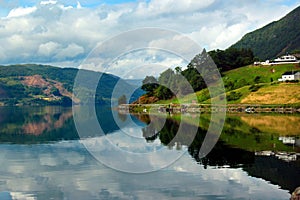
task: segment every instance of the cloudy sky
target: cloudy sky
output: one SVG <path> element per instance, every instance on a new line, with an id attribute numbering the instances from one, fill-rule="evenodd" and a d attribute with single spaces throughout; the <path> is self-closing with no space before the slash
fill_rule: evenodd
<path id="1" fill-rule="evenodd" d="M 161 28 L 175 31 L 193 40 L 200 46 L 209 50 L 216 49 L 225 49 L 238 40 L 245 34 L 282 17 L 299 5 L 300 0 L 187 0 L 183 1 L 175 0 L 97 0 L 83 0 L 79 1 L 55 0 L 44 1 L 32 0 L 0 0 L 0 64 L 25 63 L 36 63 L 51 64 L 64 67 L 77 67 L 83 64 L 95 67 L 95 63 L 87 63 L 91 51 L 104 42 L 127 31 L 149 27 Z M 153 63 L 170 67 L 185 63 L 176 57 L 170 60 L 171 56 L 158 56 L 151 51 L 147 56 L 136 58 L 141 52 L 130 53 L 122 51 L 123 55 L 118 59 L 112 57 L 113 63 L 111 69 L 106 71 L 122 76 L 133 77 L 126 72 L 118 73 L 118 69 L 135 65 L 148 65 Z M 185 44 L 179 43 L 174 43 L 173 48 L 182 48 Z M 122 48 L 127 48 L 119 44 L 115 44 Z M 145 48 L 149 47 L 144 44 Z"/>

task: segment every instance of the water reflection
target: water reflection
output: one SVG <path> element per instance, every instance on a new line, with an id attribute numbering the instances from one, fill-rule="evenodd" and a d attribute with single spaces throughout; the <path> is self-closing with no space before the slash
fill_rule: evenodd
<path id="1" fill-rule="evenodd" d="M 35 143 L 55 141 L 63 140 L 78 139 L 72 118 L 72 110 L 68 108 L 58 107 L 1 107 L 0 110 L 0 142 L 2 143 L 6 142 L 11 143 Z"/>
<path id="2" fill-rule="evenodd" d="M 254 199 L 286 199 L 290 196 L 286 191 L 280 190 L 277 186 L 270 184 L 263 180 L 249 177 L 247 173 L 241 169 L 237 169 L 223 168 L 217 169 L 210 167 L 204 168 L 196 163 L 187 155 L 184 156 L 174 164 L 163 170 L 153 173 L 141 174 L 137 175 L 117 172 L 102 165 L 95 161 L 83 147 L 80 143 L 73 141 L 68 142 L 61 142 L 54 144 L 40 144 L 32 146 L 20 145 L 11 145 L 5 144 L 0 146 L 1 155 L 0 182 L 0 197 L 8 197 L 4 199 L 27 199 L 24 197 L 32 197 L 32 199 L 154 199 L 215 199 L 219 198 L 228 199 L 249 199 L 249 196 Z"/>
<path id="3" fill-rule="evenodd" d="M 299 136 L 297 131 L 299 128 L 300 116 L 277 116 L 235 115 L 227 117 L 222 135 L 213 149 L 206 157 L 202 158 L 199 154 L 210 120 L 210 116 L 201 116 L 200 124 L 195 124 L 194 116 L 174 116 L 162 121 L 160 116 L 137 115 L 133 116 L 116 114 L 117 119 L 113 119 L 112 111 L 106 108 L 97 108 L 97 115 L 103 118 L 99 121 L 106 135 L 95 135 L 87 129 L 85 137 L 79 140 L 73 120 L 71 108 L 52 107 L 32 108 L 9 108 L 1 107 L 0 112 L 0 199 L 151 199 L 250 199 L 288 199 L 296 187 L 300 186 Z M 176 162 L 164 169 L 156 172 L 143 174 L 132 174 L 122 173 L 106 167 L 95 160 L 82 144 L 82 141 L 101 141 L 104 137 L 108 138 L 120 148 L 124 150 L 145 153 L 167 148 L 168 154 L 161 155 L 162 158 L 185 152 Z M 110 154 L 108 158 L 117 162 L 121 165 L 126 165 L 124 158 L 118 154 Z M 285 123 L 285 129 L 278 130 L 280 121 L 291 120 Z M 165 161 L 156 159 L 149 160 L 154 166 Z M 144 168 L 147 163 L 135 162 L 136 167 Z M 89 116 L 87 112 L 83 120 L 89 121 Z M 181 127 L 184 134 L 176 134 Z M 132 126 L 128 121 L 133 121 L 136 126 Z M 124 135 L 125 131 L 130 131 L 130 135 Z M 197 132 L 191 131 L 196 127 Z M 99 147 L 104 143 L 98 143 Z"/>
<path id="4" fill-rule="evenodd" d="M 159 138 L 162 143 L 166 145 L 175 147 L 180 150 L 183 146 L 188 146 L 188 152 L 198 163 L 206 168 L 210 166 L 214 166 L 218 168 L 241 168 L 252 176 L 259 177 L 278 185 L 285 189 L 288 189 L 291 193 L 300 183 L 300 146 L 298 145 L 299 137 L 297 131 L 287 130 L 282 134 L 277 130 L 277 126 L 268 127 L 271 124 L 290 119 L 294 119 L 289 122 L 284 123 L 288 126 L 283 129 L 294 128 L 299 126 L 300 116 L 273 116 L 265 118 L 273 121 L 269 122 L 267 119 L 265 124 L 262 123 L 263 116 L 253 116 L 249 115 L 245 116 L 232 115 L 227 117 L 225 125 L 220 139 L 216 144 L 212 151 L 204 158 L 199 158 L 199 152 L 207 131 L 209 120 L 209 116 L 202 116 L 200 124 L 195 138 L 192 144 L 185 143 L 186 139 L 191 135 L 188 126 L 195 126 L 192 121 L 187 118 L 183 121 L 188 124 L 184 137 L 178 138 L 178 141 L 170 142 L 175 137 L 179 124 L 183 122 L 177 119 L 168 118 L 162 130 L 158 134 L 153 126 L 144 129 L 147 140 Z M 152 117 L 153 120 L 160 124 L 159 118 Z M 287 137 L 287 133 L 294 134 Z M 148 137 L 155 133 L 154 137 Z M 293 123 L 293 126 L 288 123 Z"/>
<path id="5" fill-rule="evenodd" d="M 63 140 L 75 140 L 79 139 L 73 119 L 72 108 L 60 107 L 51 106 L 53 107 L 0 107 L 0 143 L 12 143 L 29 144 L 53 142 Z M 124 122 L 120 128 L 113 118 L 112 110 L 107 107 L 97 107 L 97 116 L 102 119 L 98 121 L 102 126 L 105 134 L 111 133 L 127 125 L 125 123 L 127 116 L 120 116 L 120 121 Z M 81 135 L 81 137 L 93 137 L 101 134 L 95 133 L 91 131 L 86 131 L 85 135 Z M 82 121 L 88 121 L 89 119 L 88 113 Z M 74 109 L 81 109 L 79 107 Z"/>

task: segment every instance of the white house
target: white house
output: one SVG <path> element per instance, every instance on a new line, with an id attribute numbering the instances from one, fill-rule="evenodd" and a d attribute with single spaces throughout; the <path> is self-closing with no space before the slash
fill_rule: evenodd
<path id="1" fill-rule="evenodd" d="M 295 71 L 292 71 L 288 72 L 284 72 L 286 73 L 282 74 L 282 78 L 281 78 L 277 80 L 282 82 L 285 81 L 289 81 L 300 80 L 300 72 Z"/>
<path id="2" fill-rule="evenodd" d="M 274 60 L 273 62 L 282 64 L 283 63 L 294 63 L 299 62 L 295 56 L 291 55 L 287 55 L 283 56 L 279 58 L 274 59 Z"/>
<path id="3" fill-rule="evenodd" d="M 271 65 L 288 64 L 296 64 L 300 63 L 300 62 L 295 56 L 291 55 L 284 55 L 286 56 L 282 56 L 273 60 L 267 60 L 264 62 L 255 62 L 254 65 Z"/>

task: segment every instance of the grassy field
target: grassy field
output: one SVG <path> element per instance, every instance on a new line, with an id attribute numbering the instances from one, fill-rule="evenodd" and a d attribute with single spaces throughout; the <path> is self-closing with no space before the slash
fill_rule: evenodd
<path id="1" fill-rule="evenodd" d="M 284 73 L 288 71 L 300 71 L 300 66 L 291 64 L 287 64 L 285 65 L 263 66 L 254 66 L 252 65 L 232 70 L 224 73 L 223 76 L 223 81 L 226 88 L 227 103 L 232 104 L 240 103 L 247 104 L 300 104 L 300 83 L 279 83 L 277 80 L 282 77 L 280 76 Z M 208 89 L 204 89 L 195 93 L 197 97 L 198 103 L 211 103 L 210 94 Z M 179 100 L 175 98 L 170 100 L 160 101 L 157 103 L 191 103 L 195 101 L 194 94 L 182 97 L 179 102 Z M 254 86 L 258 88 L 255 90 L 250 88 Z"/>
<path id="2" fill-rule="evenodd" d="M 241 96 L 239 98 L 235 99 L 228 98 L 228 103 L 234 103 L 257 104 L 295 104 L 300 103 L 300 88 L 298 83 L 279 83 L 277 79 L 281 78 L 282 74 L 288 71 L 300 71 L 299 65 L 289 64 L 284 65 L 264 66 L 254 66 L 252 65 L 232 70 L 224 73 L 223 79 L 226 86 L 234 84 L 234 89 L 231 91 L 227 86 L 227 98 L 231 92 L 236 92 Z M 258 86 L 257 91 L 254 91 L 249 87 Z"/>
<path id="3" fill-rule="evenodd" d="M 279 84 L 271 85 L 260 88 L 258 91 L 250 93 L 245 97 L 240 100 L 241 103 L 252 104 L 295 104 L 300 103 L 300 84 L 298 83 L 281 83 Z"/>
<path id="4" fill-rule="evenodd" d="M 224 73 L 224 81 L 232 80 L 233 81 L 237 83 L 239 83 L 244 82 L 244 81 L 250 85 L 255 83 L 254 81 L 257 76 L 261 77 L 260 78 L 259 82 L 262 83 L 268 83 L 272 81 L 270 80 L 276 81 L 280 78 L 282 74 L 288 71 L 300 71 L 300 69 L 299 65 L 290 64 L 287 64 L 283 65 L 263 66 L 254 66 L 252 65 L 235 69 Z"/>

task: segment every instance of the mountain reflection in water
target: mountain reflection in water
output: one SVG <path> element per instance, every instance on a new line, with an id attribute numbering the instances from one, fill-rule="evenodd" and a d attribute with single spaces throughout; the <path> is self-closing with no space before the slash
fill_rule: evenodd
<path id="1" fill-rule="evenodd" d="M 199 157 L 199 152 L 206 134 L 210 121 L 210 116 L 201 115 L 200 124 L 195 124 L 193 116 L 173 116 L 163 120 L 158 116 L 118 114 L 107 108 L 97 108 L 97 115 L 106 137 L 120 141 L 125 140 L 121 130 L 130 130 L 142 138 L 139 145 L 150 146 L 160 145 L 174 152 L 187 151 L 180 159 L 165 169 L 156 172 L 138 175 L 120 173 L 106 167 L 95 160 L 79 141 L 85 138 L 92 140 L 103 136 L 87 132 L 79 138 L 74 123 L 71 108 L 55 107 L 0 107 L 0 160 L 2 164 L 0 171 L 0 199 L 20 199 L 24 198 L 43 199 L 147 199 L 148 197 L 160 199 L 214 199 L 218 198 L 237 199 L 287 199 L 296 187 L 300 186 L 299 133 L 300 116 L 289 116 L 235 115 L 227 116 L 222 134 L 212 151 L 204 158 Z M 130 144 L 130 140 L 127 148 L 137 148 L 137 143 Z M 184 130 L 184 134 L 177 134 L 180 127 Z M 130 126 L 130 119 L 138 126 Z M 284 121 L 284 129 L 277 124 Z M 88 113 L 83 120 L 89 121 Z M 113 118 L 113 112 L 117 118 Z M 296 132 L 289 130 L 293 128 Z"/>

